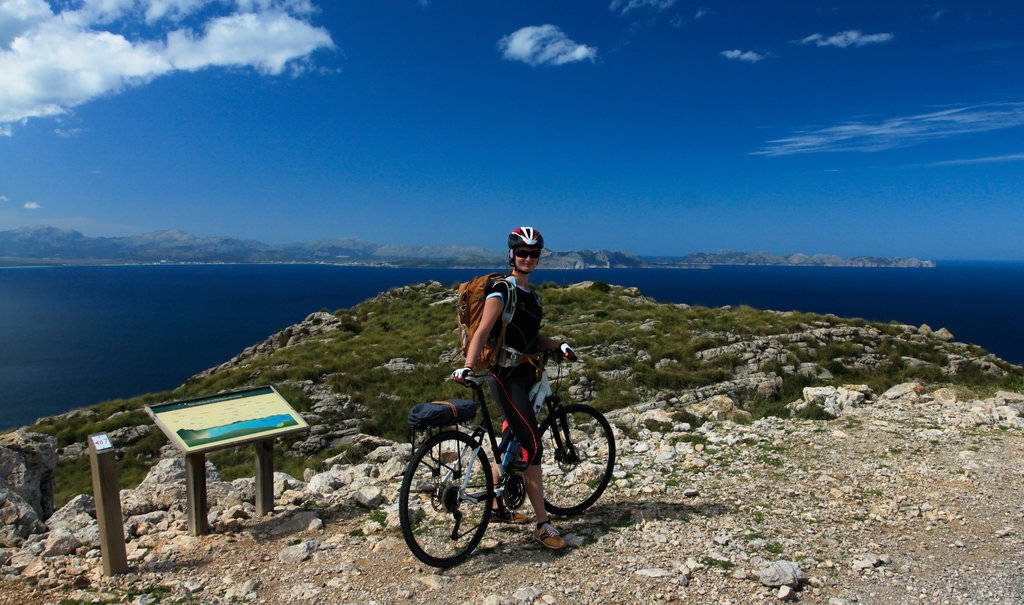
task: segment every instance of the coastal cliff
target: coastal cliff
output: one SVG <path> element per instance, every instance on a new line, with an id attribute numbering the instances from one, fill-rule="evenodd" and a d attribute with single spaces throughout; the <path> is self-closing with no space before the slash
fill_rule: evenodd
<path id="1" fill-rule="evenodd" d="M 1018 510 L 1022 481 L 1016 462 L 1024 451 L 1024 371 L 942 329 L 740 307 L 713 309 L 655 302 L 634 289 L 587 282 L 566 287 L 543 285 L 548 335 L 573 342 L 582 360 L 548 369 L 569 399 L 597 406 L 612 420 L 621 454 L 612 485 L 595 507 L 579 518 L 556 520 L 573 547 L 561 556 L 532 547 L 522 529 L 490 528 L 483 549 L 463 566 L 438 575 L 412 558 L 397 532 L 396 489 L 411 447 L 406 442 L 405 413 L 413 403 L 464 393 L 445 377 L 455 351 L 452 289 L 432 281 L 387 291 L 351 309 L 317 312 L 169 392 L 105 404 L 38 421 L 27 433 L 50 433 L 57 440 L 56 513 L 0 550 L 0 603 L 99 599 L 118 601 L 151 594 L 174 601 L 517 603 L 588 603 L 604 598 L 630 603 L 703 599 L 750 603 L 796 598 L 809 603 L 906 602 L 908 593 L 955 597 L 951 602 L 1019 602 L 1014 559 L 1021 543 Z M 254 515 L 251 449 L 214 453 L 207 468 L 214 536 L 193 539 L 184 532 L 182 459 L 138 409 L 149 403 L 204 395 L 259 384 L 273 384 L 311 424 L 309 433 L 279 442 L 275 487 L 278 511 L 266 519 Z M 93 509 L 89 493 L 84 437 L 100 430 L 108 432 L 121 458 L 122 498 L 132 573 L 111 579 L 99 575 Z M 530 579 L 515 571 L 530 560 L 561 569 Z M 990 590 L 1009 600 L 985 599 Z"/>

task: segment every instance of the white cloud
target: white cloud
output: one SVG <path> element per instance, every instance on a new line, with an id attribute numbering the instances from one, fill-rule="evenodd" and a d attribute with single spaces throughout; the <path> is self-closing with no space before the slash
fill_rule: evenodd
<path id="1" fill-rule="evenodd" d="M 498 47 L 505 59 L 521 61 L 530 65 L 559 65 L 586 60 L 595 60 L 597 53 L 597 48 L 576 43 L 568 38 L 556 25 L 526 26 L 499 40 Z"/>
<path id="2" fill-rule="evenodd" d="M 876 123 L 853 121 L 815 130 L 797 132 L 793 136 L 767 142 L 766 146 L 753 155 L 777 156 L 817 152 L 851 151 L 870 152 L 908 146 L 931 140 L 963 135 L 1024 126 L 1024 103 L 1002 103 L 952 108 L 925 114 L 887 119 Z"/>
<path id="3" fill-rule="evenodd" d="M 922 165 L 926 166 L 942 166 L 965 165 L 1000 163 L 1020 161 L 1024 161 L 1024 153 L 1018 153 L 1005 155 L 976 158 L 961 159 L 933 162 Z"/>
<path id="4" fill-rule="evenodd" d="M 759 62 L 765 58 L 765 56 L 753 51 L 742 51 L 737 49 L 735 50 L 730 50 L 722 51 L 721 54 L 727 58 L 737 60 L 753 63 Z"/>
<path id="5" fill-rule="evenodd" d="M 625 14 L 635 9 L 644 8 L 650 8 L 660 11 L 667 9 L 676 4 L 676 0 L 612 0 L 608 8 L 613 12 L 618 12 Z"/>
<path id="6" fill-rule="evenodd" d="M 884 33 L 865 35 L 856 30 L 848 30 L 826 37 L 819 33 L 813 34 L 795 42 L 799 44 L 808 45 L 813 44 L 819 47 L 823 47 L 832 46 L 842 48 L 846 48 L 852 46 L 858 47 L 876 43 L 883 43 L 894 39 L 893 33 Z"/>
<path id="7" fill-rule="evenodd" d="M 3 195 L 0 195 L 0 203 L 6 202 L 9 201 L 7 197 Z"/>
<path id="8" fill-rule="evenodd" d="M 34 210 L 35 209 L 40 209 L 41 207 L 38 203 L 30 201 L 24 203 L 23 207 L 26 209 Z"/>
<path id="9" fill-rule="evenodd" d="M 6 49 L 14 38 L 23 31 L 51 17 L 52 13 L 47 3 L 42 0 L 2 0 L 0 4 L 0 49 Z"/>
<path id="10" fill-rule="evenodd" d="M 289 61 L 306 56 L 318 48 L 331 45 L 329 35 L 324 31 L 311 30 L 310 25 L 284 13 L 267 12 L 237 14 L 213 20 L 207 24 L 202 35 L 198 36 L 190 30 L 178 30 L 168 34 L 165 55 L 176 69 L 197 70 L 212 66 L 246 65 L 256 67 L 262 72 L 276 75 L 281 73 Z"/>
<path id="11" fill-rule="evenodd" d="M 82 0 L 71 8 L 55 14 L 43 0 L 0 0 L 0 126 L 0 134 L 10 135 L 10 124 L 27 118 L 60 115 L 75 106 L 178 71 L 193 71 L 216 66 L 252 67 L 264 74 L 277 75 L 318 49 L 334 47 L 328 31 L 312 25 L 307 18 L 317 10 L 308 0 Z M 185 16 L 198 25 L 196 29 L 179 26 Z M 150 38 L 136 32 L 150 32 Z"/>

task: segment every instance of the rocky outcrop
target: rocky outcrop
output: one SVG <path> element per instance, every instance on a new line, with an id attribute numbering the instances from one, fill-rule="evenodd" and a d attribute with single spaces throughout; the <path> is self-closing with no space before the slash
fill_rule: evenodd
<path id="1" fill-rule="evenodd" d="M 56 439 L 50 436 L 20 430 L 0 436 L 0 546 L 12 546 L 30 534 L 41 530 L 43 521 L 54 512 L 55 467 L 57 462 Z"/>
<path id="2" fill-rule="evenodd" d="M 18 546 L 27 536 L 44 531 L 45 527 L 34 508 L 15 491 L 5 486 L 0 486 L 0 547 Z"/>
<path id="3" fill-rule="evenodd" d="M 803 389 L 803 398 L 787 405 L 790 410 L 796 413 L 802 412 L 809 406 L 816 406 L 833 416 L 838 416 L 849 410 L 863 405 L 872 398 L 872 390 L 866 385 L 845 385 L 837 388 L 832 386 L 818 387 L 807 387 Z"/>
<path id="4" fill-rule="evenodd" d="M 120 494 L 123 516 L 128 517 L 159 511 L 165 511 L 183 508 L 185 503 L 185 459 L 180 457 L 162 459 L 152 467 L 146 477 L 136 489 L 122 490 Z M 212 506 L 218 506 L 230 501 L 239 500 L 235 487 L 231 484 L 223 481 L 213 464 L 207 460 L 206 467 L 206 481 L 208 498 Z"/>
<path id="5" fill-rule="evenodd" d="M 20 430 L 0 436 L 0 480 L 24 498 L 43 519 L 53 513 L 54 483 L 55 479 L 54 471 L 57 460 L 56 448 L 57 440 L 52 436 Z"/>
<path id="6" fill-rule="evenodd" d="M 195 377 L 205 377 L 229 369 L 237 367 L 252 359 L 269 356 L 279 349 L 290 346 L 297 346 L 303 342 L 322 337 L 341 329 L 341 321 L 333 314 L 323 311 L 310 314 L 301 323 L 290 326 L 274 334 L 264 341 L 244 349 L 239 355 L 224 363 L 199 373 Z"/>

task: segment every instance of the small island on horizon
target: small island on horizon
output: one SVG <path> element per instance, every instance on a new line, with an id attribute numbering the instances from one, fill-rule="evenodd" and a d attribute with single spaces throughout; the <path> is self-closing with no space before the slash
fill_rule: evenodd
<path id="1" fill-rule="evenodd" d="M 415 268 L 492 268 L 505 263 L 505 252 L 470 246 L 411 246 L 372 243 L 356 238 L 321 239 L 310 243 L 271 244 L 227 237 L 199 237 L 180 231 L 159 231 L 124 237 L 88 237 L 77 231 L 45 226 L 34 226 L 0 232 L 0 266 L 42 266 L 182 263 L 313 263 L 360 266 Z M 656 268 L 706 269 L 716 265 L 753 266 L 885 267 L 916 268 L 935 267 L 935 261 L 912 258 L 863 256 L 847 258 L 832 254 L 792 254 L 776 255 L 766 251 L 749 252 L 722 250 L 711 253 L 697 252 L 678 257 L 643 257 L 628 251 L 580 250 L 576 251 L 545 251 L 545 267 L 551 269 Z"/>

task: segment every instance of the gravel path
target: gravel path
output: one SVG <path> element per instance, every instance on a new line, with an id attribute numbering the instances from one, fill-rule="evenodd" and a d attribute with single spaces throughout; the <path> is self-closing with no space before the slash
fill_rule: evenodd
<path id="1" fill-rule="evenodd" d="M 959 412 L 924 399 L 879 401 L 829 421 L 764 419 L 751 425 L 712 422 L 696 429 L 678 425 L 666 433 L 644 430 L 617 436 L 620 454 L 614 482 L 598 504 L 581 516 L 556 523 L 574 546 L 561 553 L 545 550 L 524 527 L 490 526 L 483 545 L 465 564 L 443 572 L 424 566 L 409 553 L 396 526 L 380 528 L 369 511 L 354 504 L 321 501 L 324 527 L 271 538 L 271 530 L 313 505 L 282 505 L 272 518 L 241 520 L 209 537 L 185 536 L 179 519 L 168 531 L 128 544 L 134 571 L 108 580 L 99 575 L 96 559 L 71 556 L 46 558 L 29 573 L 7 573 L 0 582 L 0 603 L 116 602 L 279 603 L 659 603 L 767 604 L 787 600 L 805 603 L 1024 604 L 1024 434 L 1020 429 L 962 422 L 968 407 Z M 764 569 L 772 562 L 800 568 L 793 586 L 765 586 Z M 381 483 L 385 498 L 395 502 L 398 481 Z M 302 561 L 287 564 L 298 548 Z"/>

